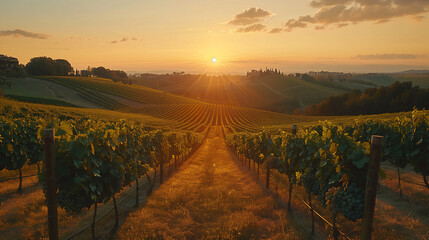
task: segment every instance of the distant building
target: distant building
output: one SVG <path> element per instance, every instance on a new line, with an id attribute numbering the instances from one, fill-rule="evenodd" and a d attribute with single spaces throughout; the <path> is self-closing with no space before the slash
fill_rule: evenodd
<path id="1" fill-rule="evenodd" d="M 263 71 L 252 70 L 249 72 L 247 72 L 247 77 L 257 77 L 261 76 L 261 72 Z"/>
<path id="2" fill-rule="evenodd" d="M 81 70 L 80 72 L 80 76 L 85 77 L 93 77 L 92 72 L 88 70 Z"/>
<path id="3" fill-rule="evenodd" d="M 259 69 L 261 70 L 252 70 L 249 72 L 247 72 L 247 77 L 250 78 L 254 78 L 263 76 L 274 75 L 283 75 L 279 69 L 267 68 L 265 70 Z"/>

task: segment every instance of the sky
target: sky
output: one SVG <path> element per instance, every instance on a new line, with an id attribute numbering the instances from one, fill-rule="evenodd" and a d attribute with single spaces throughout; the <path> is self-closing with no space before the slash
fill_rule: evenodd
<path id="1" fill-rule="evenodd" d="M 132 0 L 0 0 L 0 54 L 16 57 L 25 65 L 32 57 L 47 56 L 56 59 L 66 59 L 77 69 L 101 66 L 133 72 L 161 72 L 182 71 L 196 73 L 243 74 L 248 70 L 268 67 L 277 68 L 284 72 L 329 71 L 356 72 L 394 72 L 412 69 L 429 69 L 429 0 L 215 0 L 211 1 L 191 0 L 160 0 L 154 1 Z M 215 64 L 210 60 L 217 58 Z"/>

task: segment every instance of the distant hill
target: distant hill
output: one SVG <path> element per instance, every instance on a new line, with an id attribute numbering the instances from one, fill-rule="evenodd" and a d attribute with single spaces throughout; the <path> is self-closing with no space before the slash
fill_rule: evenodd
<path id="1" fill-rule="evenodd" d="M 429 89 L 422 88 L 413 86 L 412 82 L 396 82 L 389 87 L 370 88 L 363 91 L 355 90 L 352 92 L 336 96 L 332 96 L 318 104 L 307 108 L 304 112 L 308 115 L 329 116 L 354 115 L 363 115 L 389 113 L 411 111 L 415 107 L 419 109 L 429 109 Z"/>
<path id="2" fill-rule="evenodd" d="M 429 70 L 412 70 L 404 72 L 393 74 L 388 75 L 390 76 L 395 80 L 393 81 L 408 82 L 412 82 L 414 86 L 419 86 L 422 88 L 429 88 Z"/>
<path id="3" fill-rule="evenodd" d="M 293 76 L 286 76 L 275 73 L 253 77 L 225 75 L 221 76 L 195 75 L 180 73 L 159 75 L 153 74 L 142 74 L 138 76 L 132 77 L 132 81 L 136 84 L 157 89 L 186 97 L 211 103 L 220 104 L 236 105 L 286 113 L 292 113 L 294 109 L 317 103 L 330 96 L 336 95 L 347 92 L 343 90 L 305 81 Z"/>
<path id="4" fill-rule="evenodd" d="M 397 74 L 429 74 L 429 70 L 406 70 L 408 71 L 404 71 L 396 73 Z"/>

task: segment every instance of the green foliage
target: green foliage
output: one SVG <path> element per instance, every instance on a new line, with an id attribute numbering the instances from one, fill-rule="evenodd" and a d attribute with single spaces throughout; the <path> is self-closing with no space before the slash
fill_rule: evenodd
<path id="1" fill-rule="evenodd" d="M 330 97 L 318 104 L 309 107 L 305 110 L 306 114 L 323 116 L 332 115 L 336 116 L 345 115 L 374 114 L 393 112 L 410 111 L 416 106 L 418 109 L 429 108 L 429 90 L 413 86 L 411 82 L 396 82 L 388 87 L 372 88 L 366 89 L 363 91 L 357 90 L 337 96 Z"/>
<path id="2" fill-rule="evenodd" d="M 25 163 L 34 164 L 40 161 L 40 157 L 42 153 L 43 145 L 40 136 L 38 132 L 43 120 L 41 119 L 30 120 L 26 119 L 12 120 L 5 117 L 0 117 L 0 133 L 1 137 L 0 148 L 0 170 L 5 168 L 9 170 L 17 170 L 23 167 Z"/>
<path id="3" fill-rule="evenodd" d="M 8 84 L 8 85 L 12 84 L 12 82 L 2 78 L 1 77 L 23 77 L 26 75 L 23 64 L 19 64 L 19 62 L 17 58 L 2 55 L 0 53 L 0 85 L 4 84 Z"/>
<path id="4" fill-rule="evenodd" d="M 227 136 L 228 145 L 250 158 L 260 160 L 254 156 L 262 153 L 266 156 L 272 156 L 274 160 L 272 167 L 276 168 L 279 172 L 287 175 L 292 184 L 302 184 L 308 194 L 314 194 L 323 205 L 328 206 L 334 211 L 341 213 L 347 218 L 354 221 L 362 217 L 366 179 L 368 168 L 370 139 L 372 135 L 384 135 L 383 150 L 383 160 L 402 168 L 410 164 L 417 173 L 426 178 L 429 174 L 429 119 L 423 112 L 414 110 L 411 116 L 404 115 L 392 120 L 374 120 L 364 121 L 359 118 L 352 124 L 343 126 L 327 122 L 322 122 L 301 130 L 295 135 L 280 131 L 264 132 L 253 134 L 238 133 Z"/>
<path id="5" fill-rule="evenodd" d="M 66 76 L 72 73 L 73 73 L 73 69 L 71 65 L 67 60 L 61 59 L 57 59 L 55 60 L 49 57 L 35 57 L 30 60 L 30 61 L 25 67 L 26 72 L 31 75 L 39 76 L 44 75 L 51 75 Z"/>
<path id="6" fill-rule="evenodd" d="M 97 77 L 110 79 L 114 81 L 115 82 L 121 82 L 125 84 L 132 84 L 132 81 L 129 79 L 127 74 L 123 71 L 117 70 L 113 70 L 107 69 L 101 66 L 100 67 L 94 68 L 91 69 L 92 74 Z"/>
<path id="7" fill-rule="evenodd" d="M 58 191 L 58 204 L 67 211 L 78 212 L 95 204 L 108 201 L 125 185 L 129 184 L 151 169 L 158 167 L 160 161 L 166 161 L 172 157 L 172 153 L 179 155 L 188 153 L 198 143 L 202 141 L 202 136 L 194 133 L 177 131 L 173 132 L 158 130 L 149 130 L 142 123 L 124 120 L 114 122 L 103 120 L 93 120 L 89 118 L 81 118 L 67 117 L 57 114 L 55 118 L 49 119 L 31 116 L 23 109 L 19 112 L 8 108 L 0 118 L 0 170 L 6 168 L 11 170 L 19 169 L 26 163 L 33 164 L 43 158 L 42 129 L 47 128 L 55 129 L 56 174 Z M 39 178 L 42 183 L 46 182 L 43 173 Z"/>
<path id="8" fill-rule="evenodd" d="M 7 93 L 6 98 L 23 102 L 33 103 L 58 106 L 72 107 L 79 108 L 79 106 L 60 100 L 55 99 L 45 98 L 32 97 L 15 95 L 8 94 Z M 2 96 L 1 92 L 1 88 L 0 91 L 0 97 Z"/>

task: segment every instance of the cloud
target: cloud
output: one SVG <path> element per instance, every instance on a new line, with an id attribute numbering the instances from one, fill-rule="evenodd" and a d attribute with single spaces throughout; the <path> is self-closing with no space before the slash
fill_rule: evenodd
<path id="1" fill-rule="evenodd" d="M 135 37 L 130 38 L 126 37 L 123 37 L 123 38 L 119 40 L 115 40 L 110 42 L 112 44 L 114 44 L 122 42 L 126 42 L 131 40 L 134 41 L 138 41 L 139 39 Z"/>
<path id="2" fill-rule="evenodd" d="M 257 32 L 264 31 L 266 30 L 267 26 L 263 24 L 255 24 L 245 27 L 237 29 L 237 31 L 235 32 L 242 33 Z"/>
<path id="3" fill-rule="evenodd" d="M 405 54 L 373 54 L 369 55 L 358 55 L 357 58 L 367 60 L 386 60 L 405 59 L 415 59 L 424 57 L 424 55 Z"/>
<path id="4" fill-rule="evenodd" d="M 291 31 L 296 28 L 305 28 L 310 25 L 317 24 L 316 28 L 321 29 L 321 26 L 335 25 L 339 27 L 347 26 L 344 24 L 354 24 L 366 21 L 371 21 L 379 24 L 387 22 L 394 18 L 405 17 L 409 17 L 417 21 L 422 20 L 422 15 L 429 12 L 429 0 L 313 0 L 310 5 L 315 8 L 318 8 L 317 14 L 312 15 L 302 16 L 296 19 L 291 19 L 287 21 L 285 25 L 286 31 Z"/>
<path id="5" fill-rule="evenodd" d="M 345 27 L 349 25 L 348 23 L 340 23 L 336 25 L 338 29 L 339 28 Z"/>
<path id="6" fill-rule="evenodd" d="M 274 28 L 270 31 L 268 32 L 271 33 L 279 33 L 283 31 L 283 29 L 281 28 Z"/>
<path id="7" fill-rule="evenodd" d="M 228 24 L 232 25 L 241 26 L 246 26 L 258 23 L 271 16 L 273 15 L 269 12 L 260 8 L 256 8 L 254 7 L 249 9 L 245 10 L 241 13 L 236 15 Z"/>
<path id="8" fill-rule="evenodd" d="M 413 16 L 412 19 L 413 19 L 417 22 L 421 22 L 424 18 L 425 20 L 425 16 Z"/>
<path id="9" fill-rule="evenodd" d="M 46 39 L 50 37 L 50 35 L 37 33 L 29 32 L 24 30 L 18 29 L 14 29 L 16 30 L 8 30 L 0 31 L 0 37 L 3 36 L 23 37 L 24 37 L 40 39 Z"/>

